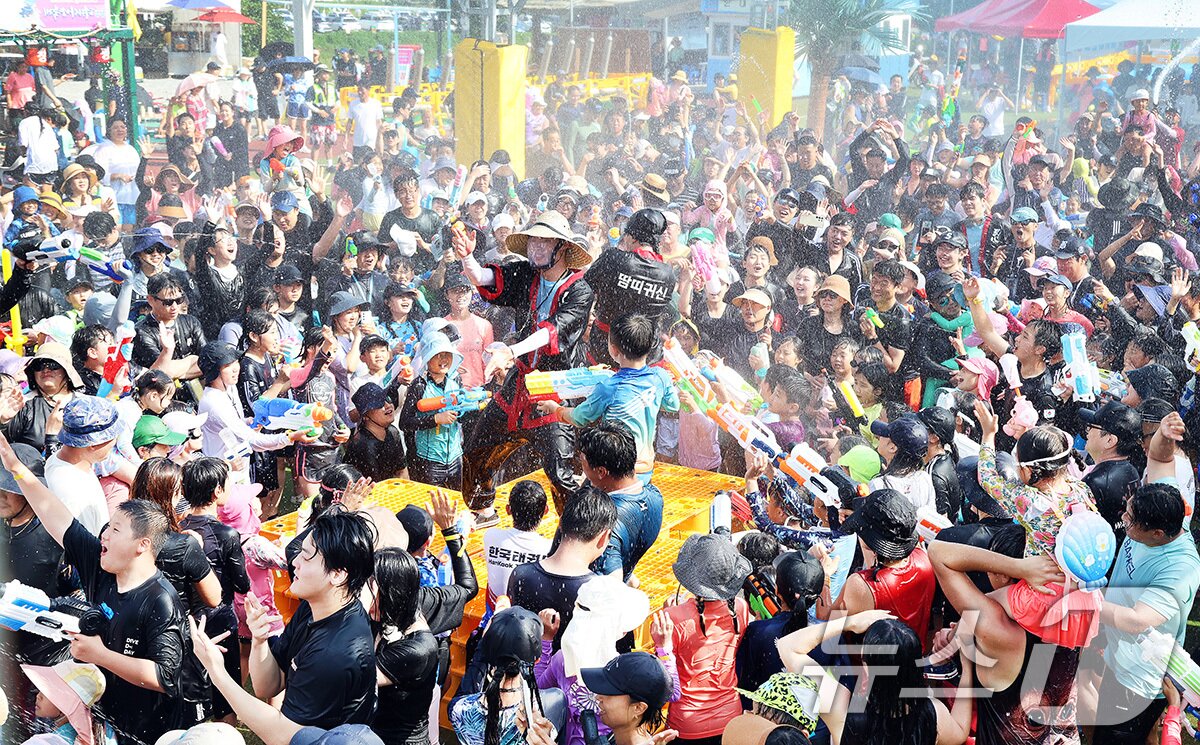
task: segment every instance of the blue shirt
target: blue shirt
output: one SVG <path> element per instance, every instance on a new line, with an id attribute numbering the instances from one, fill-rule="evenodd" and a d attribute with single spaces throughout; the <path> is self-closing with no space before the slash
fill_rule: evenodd
<path id="1" fill-rule="evenodd" d="M 1131 608 L 1140 602 L 1153 608 L 1167 620 L 1154 629 L 1183 643 L 1188 615 L 1200 584 L 1200 557 L 1191 534 L 1186 529 L 1175 540 L 1162 546 L 1150 547 L 1128 538 L 1124 539 L 1117 554 L 1105 601 Z M 1163 670 L 1144 659 L 1137 644 L 1139 634 L 1129 634 L 1107 625 L 1102 627 L 1108 639 L 1104 659 L 1122 685 L 1143 698 L 1152 699 L 1161 697 Z"/>
<path id="2" fill-rule="evenodd" d="M 438 425 L 428 429 L 422 429 L 415 432 L 415 448 L 418 456 L 428 461 L 448 465 L 460 460 L 462 456 L 462 446 L 461 425 L 457 422 L 448 424 Z M 431 378 L 427 379 L 424 395 L 425 398 L 438 397 L 450 393 L 464 390 L 452 374 L 444 380 L 444 388 L 435 383 Z"/>
<path id="3" fill-rule="evenodd" d="M 667 371 L 657 367 L 621 368 L 611 377 L 601 381 L 584 401 L 574 408 L 572 419 L 575 425 L 585 427 L 599 420 L 616 421 L 626 425 L 633 432 L 638 452 L 636 471 L 647 483 L 653 467 L 656 424 L 660 409 L 673 412 L 679 410 L 678 394 Z"/>

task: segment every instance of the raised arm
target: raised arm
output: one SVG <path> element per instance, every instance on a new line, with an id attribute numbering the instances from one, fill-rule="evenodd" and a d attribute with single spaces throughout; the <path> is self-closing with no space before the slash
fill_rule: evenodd
<path id="1" fill-rule="evenodd" d="M 63 545 L 64 535 L 74 521 L 74 516 L 64 503 L 33 475 L 29 468 L 21 461 L 5 437 L 0 434 L 0 462 L 13 476 L 30 506 L 41 521 L 43 526 L 56 543 Z M 14 397 L 20 398 L 19 388 L 13 387 L 0 403 L 0 417 L 8 417 L 15 416 Z"/>
<path id="2" fill-rule="evenodd" d="M 348 197 L 342 197 L 336 204 L 334 210 L 334 218 L 319 239 L 313 246 L 312 253 L 313 262 L 317 262 L 326 257 L 332 248 L 347 216 L 354 212 L 354 206 Z"/>

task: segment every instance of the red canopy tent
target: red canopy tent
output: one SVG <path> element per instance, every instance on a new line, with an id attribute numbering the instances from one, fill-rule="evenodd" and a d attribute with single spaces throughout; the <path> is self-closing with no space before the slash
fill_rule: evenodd
<path id="1" fill-rule="evenodd" d="M 984 19 L 986 25 L 984 32 L 1008 36 L 1019 36 L 1023 38 L 1044 39 L 1060 39 L 1064 37 L 1066 25 L 1099 12 L 1098 8 L 1082 0 L 1035 0 L 1019 10 L 1002 16 Z"/>
<path id="2" fill-rule="evenodd" d="M 1015 2 L 1011 0 L 987 0 L 975 7 L 959 13 L 938 19 L 935 23 L 935 30 L 942 33 L 965 30 L 975 32 L 984 33 L 984 27 L 979 27 L 976 22 L 980 19 L 991 16 L 997 16 L 1015 10 L 1021 9 L 1037 0 L 1019 0 Z"/>

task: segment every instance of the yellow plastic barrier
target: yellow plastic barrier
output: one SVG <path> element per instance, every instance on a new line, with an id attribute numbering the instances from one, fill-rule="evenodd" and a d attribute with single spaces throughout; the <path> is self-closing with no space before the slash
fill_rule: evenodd
<path id="1" fill-rule="evenodd" d="M 464 39 L 454 49 L 455 84 L 456 160 L 461 163 L 470 163 L 478 159 L 486 160 L 497 149 L 507 150 L 511 158 L 511 166 L 517 174 L 524 173 L 526 119 L 525 112 L 528 47 L 519 45 L 503 46 L 475 39 Z"/>
<path id="2" fill-rule="evenodd" d="M 748 114 L 756 117 L 758 106 L 769 113 L 768 128 L 773 128 L 781 122 L 784 115 L 792 110 L 793 66 L 795 43 L 795 32 L 792 28 L 780 26 L 774 30 L 748 28 L 740 36 L 740 52 L 741 60 L 738 67 L 738 99 L 748 104 Z M 755 102 L 757 106 L 751 111 L 749 105 Z"/>

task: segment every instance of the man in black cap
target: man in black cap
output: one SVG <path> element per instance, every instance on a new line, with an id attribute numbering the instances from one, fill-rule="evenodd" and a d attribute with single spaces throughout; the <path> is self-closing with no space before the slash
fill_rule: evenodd
<path id="1" fill-rule="evenodd" d="M 746 232 L 745 241 L 747 246 L 754 237 L 765 236 L 771 240 L 778 263 L 771 269 L 772 281 L 781 285 L 785 283 L 788 275 L 799 263 L 798 255 L 800 236 L 795 226 L 800 211 L 802 199 L 800 194 L 794 189 L 784 188 L 776 194 L 769 211 L 754 221 Z"/>
<path id="2" fill-rule="evenodd" d="M 1174 248 L 1166 240 L 1163 234 L 1166 228 L 1166 224 L 1161 208 L 1153 204 L 1145 203 L 1128 213 L 1127 218 L 1129 227 L 1128 231 L 1116 237 L 1101 250 L 1096 259 L 1103 275 L 1107 278 L 1119 273 L 1121 268 L 1125 266 L 1131 254 L 1143 252 L 1137 250 L 1146 243 L 1159 245 L 1160 267 L 1167 268 L 1174 264 Z M 1095 245 L 1102 245 L 1097 241 Z"/>
<path id="3" fill-rule="evenodd" d="M 1143 457 L 1141 415 L 1134 409 L 1120 402 L 1109 402 L 1097 410 L 1081 410 L 1078 415 L 1086 427 L 1086 450 L 1095 465 L 1082 479 L 1091 490 L 1100 514 L 1110 523 L 1120 542 L 1125 534 L 1122 518 L 1126 499 L 1133 493 L 1141 479 L 1141 470 L 1131 462 L 1131 458 Z"/>
<path id="4" fill-rule="evenodd" d="M 589 350 L 592 358 L 598 363 L 616 366 L 608 351 L 608 334 L 610 323 L 634 309 L 657 323 L 658 330 L 666 330 L 669 320 L 666 316 L 675 285 L 674 273 L 659 254 L 659 242 L 667 227 L 666 217 L 657 209 L 646 208 L 638 211 L 626 222 L 623 235 L 616 250 L 605 250 L 588 270 L 586 276 L 589 286 L 602 290 L 596 297 L 594 330 L 590 337 Z"/>
<path id="5" fill-rule="evenodd" d="M 1094 284 L 1099 281 L 1090 275 L 1091 258 L 1087 246 L 1075 236 L 1072 235 L 1059 243 L 1054 253 L 1058 273 L 1071 282 L 1072 286 L 1068 301 L 1069 306 L 1075 311 L 1082 312 L 1088 310 L 1083 303 L 1083 299 L 1094 292 Z"/>

